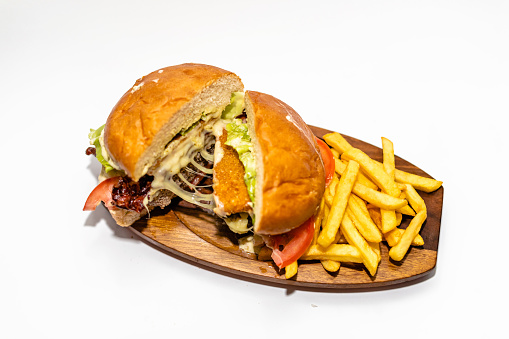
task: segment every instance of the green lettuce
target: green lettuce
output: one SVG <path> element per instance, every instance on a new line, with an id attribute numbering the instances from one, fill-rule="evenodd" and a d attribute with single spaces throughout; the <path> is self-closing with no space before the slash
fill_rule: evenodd
<path id="1" fill-rule="evenodd" d="M 105 125 L 103 125 L 97 129 L 90 129 L 90 132 L 88 136 L 90 140 L 90 144 L 96 147 L 96 157 L 98 161 L 102 164 L 106 172 L 106 173 L 110 171 L 115 169 L 115 168 L 111 166 L 107 160 L 103 158 L 102 151 L 102 146 L 100 141 L 100 137 Z"/>
<path id="2" fill-rule="evenodd" d="M 224 119 L 229 120 L 233 119 L 242 114 L 244 107 L 244 92 L 233 92 L 230 100 L 230 104 L 223 110 L 221 118 Z"/>

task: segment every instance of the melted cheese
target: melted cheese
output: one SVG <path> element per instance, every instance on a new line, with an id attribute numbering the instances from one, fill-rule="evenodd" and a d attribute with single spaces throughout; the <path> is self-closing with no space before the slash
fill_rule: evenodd
<path id="1" fill-rule="evenodd" d="M 214 170 L 206 168 L 199 164 L 194 160 L 199 152 L 204 159 L 214 162 L 214 155 L 207 153 L 206 149 L 214 143 L 216 139 L 216 133 L 219 129 L 214 126 L 223 124 L 219 118 L 212 115 L 207 115 L 206 119 L 188 132 L 186 136 L 173 141 L 169 144 L 165 152 L 166 156 L 160 163 L 158 167 L 154 172 L 154 179 L 152 183 L 150 195 L 161 189 L 170 190 L 181 198 L 189 202 L 207 209 L 213 209 L 215 204 L 213 194 L 203 194 L 196 190 L 196 186 L 187 181 L 179 172 L 190 164 L 205 174 L 212 174 Z M 179 186 L 172 178 L 176 175 L 194 191 L 192 192 L 186 191 Z"/>

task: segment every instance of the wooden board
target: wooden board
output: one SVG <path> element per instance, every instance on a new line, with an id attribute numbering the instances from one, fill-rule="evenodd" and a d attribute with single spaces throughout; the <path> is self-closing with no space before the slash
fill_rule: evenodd
<path id="1" fill-rule="evenodd" d="M 206 267 L 216 272 L 247 280 L 290 288 L 321 290 L 350 290 L 383 289 L 403 286 L 425 280 L 433 276 L 436 266 L 443 198 L 443 187 L 432 193 L 419 192 L 427 205 L 428 217 L 420 233 L 426 243 L 421 247 L 412 247 L 401 262 L 392 261 L 388 255 L 388 246 L 383 242 L 381 246 L 381 263 L 375 276 L 371 277 L 362 264 L 342 264 L 339 272 L 332 274 L 325 271 L 319 262 L 304 262 L 299 264 L 298 274 L 291 280 L 285 280 L 284 270 L 279 270 L 272 262 L 256 260 L 255 254 L 247 254 L 239 249 L 236 235 L 232 233 L 221 219 L 188 204 L 173 205 L 161 212 L 152 213 L 151 218 L 137 221 L 130 229 L 144 240 L 169 253 L 201 267 Z M 353 146 L 359 148 L 375 159 L 381 161 L 382 157 L 382 149 L 345 135 L 345 137 Z M 428 177 L 427 173 L 399 157 L 396 157 L 396 167 L 404 171 Z M 317 137 L 321 137 L 331 131 L 310 126 Z M 402 229 L 408 225 L 410 218 L 403 217 Z"/>

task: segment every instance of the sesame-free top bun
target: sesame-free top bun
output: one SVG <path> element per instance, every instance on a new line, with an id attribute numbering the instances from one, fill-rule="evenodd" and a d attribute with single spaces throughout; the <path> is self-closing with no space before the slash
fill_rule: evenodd
<path id="1" fill-rule="evenodd" d="M 113 109 L 107 120 L 104 132 L 104 144 L 112 159 L 136 182 L 145 174 L 146 170 L 156 162 L 166 146 L 181 130 L 187 128 L 200 119 L 202 114 L 224 109 L 230 102 L 232 92 L 243 91 L 243 85 L 239 77 L 233 73 L 213 66 L 198 64 L 189 63 L 160 69 L 137 80 L 133 87 L 125 93 Z"/>
<path id="2" fill-rule="evenodd" d="M 289 106 L 273 96 L 253 91 L 247 91 L 245 96 L 247 120 L 254 148 L 257 170 L 257 177 L 254 208 L 255 219 L 254 232 L 260 234 L 281 234 L 296 228 L 313 215 L 323 195 L 325 188 L 325 171 L 313 133 L 298 114 Z"/>

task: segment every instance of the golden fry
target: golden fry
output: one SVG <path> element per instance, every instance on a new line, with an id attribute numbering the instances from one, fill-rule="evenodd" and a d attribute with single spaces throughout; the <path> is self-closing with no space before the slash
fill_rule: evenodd
<path id="1" fill-rule="evenodd" d="M 382 137 L 383 157 L 383 168 L 384 170 L 393 181 L 394 179 L 395 164 L 393 143 L 388 139 Z M 396 215 L 394 210 L 381 209 L 382 223 L 382 232 L 386 233 L 396 228 L 397 226 L 397 222 Z"/>
<path id="2" fill-rule="evenodd" d="M 352 148 L 352 147 L 341 134 L 340 134 L 336 132 L 334 133 L 330 133 L 323 136 L 323 138 L 327 144 L 331 146 L 341 154 Z"/>
<path id="3" fill-rule="evenodd" d="M 395 172 L 395 181 L 400 183 L 409 184 L 418 190 L 429 193 L 434 191 L 441 187 L 443 181 L 438 181 L 434 179 L 424 177 L 409 173 L 396 169 Z"/>
<path id="4" fill-rule="evenodd" d="M 395 164 L 394 151 L 393 144 L 390 140 L 383 137 L 382 138 L 383 160 L 383 167 L 385 172 L 394 180 Z"/>
<path id="5" fill-rule="evenodd" d="M 335 237 L 346 210 L 348 199 L 356 180 L 359 169 L 359 165 L 354 161 L 350 161 L 345 172 L 341 177 L 339 183 L 337 184 L 333 200 L 327 220 L 321 231 L 317 240 L 317 243 L 326 248 L 328 246 L 333 243 Z"/>
<path id="6" fill-rule="evenodd" d="M 319 245 L 310 246 L 306 252 L 302 255 L 300 259 L 305 260 L 331 260 L 341 262 L 362 263 L 363 259 L 359 250 L 354 246 L 347 244 L 333 244 L 325 249 Z"/>
<path id="7" fill-rule="evenodd" d="M 417 213 L 408 226 L 405 230 L 399 242 L 393 247 L 389 250 L 389 255 L 393 260 L 398 261 L 402 260 L 406 254 L 413 240 L 419 232 L 422 225 L 427 218 L 427 214 L 426 210 L 422 210 Z"/>
<path id="8" fill-rule="evenodd" d="M 321 260 L 321 265 L 322 263 L 323 268 L 329 272 L 337 272 L 340 268 L 340 262 L 331 260 Z"/>
<path id="9" fill-rule="evenodd" d="M 409 203 L 406 200 L 390 196 L 390 195 L 377 191 L 371 189 L 359 183 L 356 183 L 351 191 L 355 194 L 366 201 L 380 208 L 391 210 L 398 210 Z"/>
<path id="10" fill-rule="evenodd" d="M 294 261 L 294 262 L 285 267 L 285 278 L 288 279 L 292 278 L 297 273 L 298 269 L 298 265 L 297 261 Z"/>

